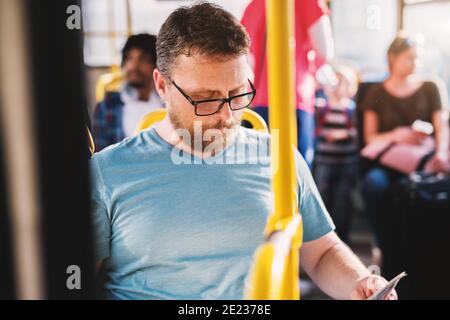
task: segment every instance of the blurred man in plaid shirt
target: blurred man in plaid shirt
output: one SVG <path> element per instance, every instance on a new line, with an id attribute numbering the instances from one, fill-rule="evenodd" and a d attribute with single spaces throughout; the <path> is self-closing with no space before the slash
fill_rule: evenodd
<path id="1" fill-rule="evenodd" d="M 140 119 L 148 113 L 156 109 L 163 107 L 163 103 L 155 89 L 152 75 L 156 64 L 156 36 L 147 34 L 138 34 L 129 37 L 122 51 L 122 69 L 125 76 L 125 83 L 119 92 L 108 92 L 105 96 L 104 100 L 98 103 L 95 109 L 93 123 L 93 135 L 96 151 L 99 151 L 108 146 L 116 143 L 127 137 L 133 136 L 136 127 Z"/>

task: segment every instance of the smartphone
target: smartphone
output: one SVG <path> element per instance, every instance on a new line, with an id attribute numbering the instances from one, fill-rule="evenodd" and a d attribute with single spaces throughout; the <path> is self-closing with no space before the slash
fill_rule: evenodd
<path id="1" fill-rule="evenodd" d="M 419 120 L 414 121 L 414 122 L 412 125 L 412 129 L 415 131 L 420 132 L 427 135 L 431 135 L 433 132 L 434 131 L 433 126 L 431 123 L 424 121 L 417 119 Z"/>

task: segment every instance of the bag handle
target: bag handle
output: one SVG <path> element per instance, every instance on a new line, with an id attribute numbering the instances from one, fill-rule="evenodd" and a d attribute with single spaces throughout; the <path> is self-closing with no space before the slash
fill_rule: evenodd
<path id="1" fill-rule="evenodd" d="M 380 160 L 382 157 L 384 155 L 397 144 L 394 142 L 392 142 L 386 146 L 375 158 L 373 161 L 380 163 Z"/>

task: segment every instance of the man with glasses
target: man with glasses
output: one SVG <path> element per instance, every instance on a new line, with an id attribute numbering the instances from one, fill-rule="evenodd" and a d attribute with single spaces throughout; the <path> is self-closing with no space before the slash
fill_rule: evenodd
<path id="1" fill-rule="evenodd" d="M 243 108 L 248 107 L 257 92 L 249 78 L 250 73 L 246 57 L 249 45 L 248 34 L 233 16 L 219 7 L 206 2 L 175 10 L 161 27 L 157 42 L 157 67 L 153 73 L 156 89 L 166 104 L 168 117 L 136 136 L 96 154 L 91 160 L 93 217 L 97 258 L 107 278 L 104 287 L 108 298 L 117 299 L 242 299 L 254 252 L 263 239 L 263 231 L 268 217 L 273 209 L 269 147 L 269 136 L 240 126 L 240 120 Z M 304 268 L 323 290 L 333 297 L 363 299 L 387 282 L 379 276 L 373 276 L 333 232 L 334 226 L 321 200 L 307 166 L 296 150 L 299 208 L 304 224 L 304 242 L 301 255 Z"/>

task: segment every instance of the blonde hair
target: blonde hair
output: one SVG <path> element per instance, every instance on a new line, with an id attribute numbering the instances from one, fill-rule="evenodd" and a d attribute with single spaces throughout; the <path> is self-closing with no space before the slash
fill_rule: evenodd
<path id="1" fill-rule="evenodd" d="M 388 48 L 387 52 L 388 58 L 389 70 L 392 68 L 390 59 L 389 58 L 391 56 L 396 56 L 409 49 L 417 46 L 416 42 L 411 38 L 403 34 L 400 34 L 393 40 Z"/>
<path id="2" fill-rule="evenodd" d="M 341 64 L 334 64 L 333 67 L 335 73 L 340 75 L 348 82 L 349 86 L 349 93 L 352 97 L 356 94 L 358 87 L 360 81 L 358 72 L 353 68 L 347 65 Z"/>

